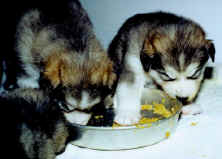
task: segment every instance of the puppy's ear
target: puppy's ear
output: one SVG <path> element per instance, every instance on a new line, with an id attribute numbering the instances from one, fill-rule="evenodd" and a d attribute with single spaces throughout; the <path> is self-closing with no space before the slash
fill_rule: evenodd
<path id="1" fill-rule="evenodd" d="M 152 60 L 156 52 L 156 49 L 153 42 L 154 42 L 154 36 L 148 36 L 145 40 L 143 46 L 143 48 L 140 55 L 140 59 L 144 70 L 147 72 L 149 72 L 150 66 L 151 68 Z"/>
<path id="2" fill-rule="evenodd" d="M 52 55 L 48 57 L 45 63 L 44 73 L 43 73 L 45 78 L 48 79 L 53 87 L 54 88 L 55 88 L 62 85 L 62 86 L 66 86 L 70 84 L 70 83 L 74 83 L 76 81 L 74 76 L 76 71 L 75 67 L 72 67 L 68 56 L 67 53 L 53 53 Z"/>
<path id="3" fill-rule="evenodd" d="M 147 36 L 144 41 L 143 48 L 143 52 L 145 53 L 152 58 L 155 55 L 153 54 L 159 53 L 161 54 L 166 52 L 167 50 L 172 44 L 174 40 L 173 37 L 175 36 L 169 36 L 168 34 L 161 30 L 157 30 L 159 31 L 151 31 Z"/>
<path id="4" fill-rule="evenodd" d="M 149 72 L 150 67 L 151 67 L 153 56 L 148 56 L 146 53 L 142 52 L 141 51 L 140 58 L 144 71 L 147 72 Z"/>
<path id="5" fill-rule="evenodd" d="M 110 62 L 103 75 L 103 79 L 102 82 L 103 80 L 103 85 L 107 86 L 111 89 L 113 85 L 114 84 L 116 79 L 117 79 L 116 75 L 113 70 L 113 63 Z"/>
<path id="6" fill-rule="evenodd" d="M 215 61 L 215 48 L 213 42 L 211 40 L 207 40 L 206 47 L 208 55 L 209 55 L 213 62 Z"/>
<path id="7" fill-rule="evenodd" d="M 144 42 L 143 47 L 142 53 L 143 53 L 151 57 L 153 57 L 154 53 L 155 53 L 155 49 L 153 43 L 153 38 L 147 37 Z"/>
<path id="8" fill-rule="evenodd" d="M 109 57 L 104 57 L 104 59 L 99 63 L 95 63 L 93 67 L 90 68 L 89 75 L 91 84 L 97 84 L 101 83 L 103 86 L 107 86 L 111 89 L 116 80 L 116 75 L 113 70 L 113 63 L 107 58 Z"/>
<path id="9" fill-rule="evenodd" d="M 49 57 L 45 63 L 45 66 L 44 73 L 43 73 L 45 78 L 48 79 L 53 87 L 54 88 L 56 88 L 61 82 L 61 69 L 62 61 L 60 57 L 55 55 Z"/>

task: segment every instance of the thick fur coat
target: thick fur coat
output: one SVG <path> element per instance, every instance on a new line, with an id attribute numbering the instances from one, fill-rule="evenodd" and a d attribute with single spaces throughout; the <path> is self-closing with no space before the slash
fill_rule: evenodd
<path id="1" fill-rule="evenodd" d="M 7 118 L 4 114 L 1 115 L 2 126 L 3 145 L 3 151 L 2 151 L 6 158 L 14 158 L 14 157 L 22 159 L 53 159 L 60 153 L 64 152 L 66 146 L 69 142 L 74 140 L 78 138 L 80 134 L 76 128 L 72 126 L 65 118 L 63 113 L 60 109 L 57 102 L 50 99 L 43 91 L 31 89 L 16 89 L 15 91 L 0 95 L 0 103 L 3 113 L 7 114 Z"/>
<path id="2" fill-rule="evenodd" d="M 214 60 L 215 49 L 211 40 L 206 39 L 206 35 L 203 29 L 200 25 L 189 19 L 169 13 L 159 12 L 153 12 L 155 13 L 142 14 L 138 14 L 128 19 L 120 29 L 109 46 L 109 55 L 115 64 L 115 70 L 118 75 L 118 83 L 115 96 L 116 122 L 123 124 L 132 124 L 137 122 L 140 118 L 140 100 L 143 88 L 148 84 L 161 89 L 166 92 L 170 96 L 178 99 L 184 104 L 192 102 L 197 95 L 203 78 L 204 67 L 210 56 Z"/>
<path id="3" fill-rule="evenodd" d="M 19 2 L 13 13 L 14 17 L 12 19 L 15 28 L 10 27 L 10 34 L 15 38 L 7 38 L 10 42 L 11 46 L 9 51 L 10 57 L 5 56 L 7 68 L 8 79 L 6 83 L 6 88 L 11 88 L 15 85 L 20 88 L 40 88 L 50 92 L 54 92 L 59 101 L 65 105 L 71 110 L 76 108 L 81 109 L 88 109 L 102 101 L 112 92 L 112 86 L 116 78 L 116 76 L 113 70 L 113 64 L 97 39 L 94 33 L 92 24 L 86 12 L 78 0 L 51 1 L 35 0 L 33 1 L 29 1 Z"/>

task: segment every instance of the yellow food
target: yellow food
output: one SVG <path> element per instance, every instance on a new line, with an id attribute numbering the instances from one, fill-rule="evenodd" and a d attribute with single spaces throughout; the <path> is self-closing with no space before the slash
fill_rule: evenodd
<path id="1" fill-rule="evenodd" d="M 191 126 L 196 126 L 197 124 L 197 122 L 193 122 L 192 121 Z"/>
<path id="2" fill-rule="evenodd" d="M 96 119 L 102 119 L 103 117 L 103 115 L 98 115 L 93 117 Z"/>
<path id="3" fill-rule="evenodd" d="M 153 105 L 154 105 L 154 109 L 153 110 L 155 114 L 158 114 L 163 116 L 167 118 L 171 116 L 173 114 L 168 110 L 167 110 L 163 104 L 159 104 L 154 102 Z"/>
<path id="4" fill-rule="evenodd" d="M 165 103 L 166 99 L 164 97 L 162 100 L 163 105 Z"/>
<path id="5" fill-rule="evenodd" d="M 153 106 L 148 104 L 147 105 L 143 105 L 141 106 L 141 110 L 152 110 L 153 108 Z"/>
<path id="6" fill-rule="evenodd" d="M 142 117 L 144 118 L 141 118 L 138 124 L 142 124 L 140 125 L 144 124 L 156 122 L 156 121 L 160 119 L 158 118 L 148 118 Z"/>
<path id="7" fill-rule="evenodd" d="M 139 122 L 137 123 L 139 124 L 134 125 L 138 128 L 140 128 L 151 127 L 153 122 L 155 122 L 159 120 L 159 118 L 148 118 L 142 117 L 144 118 L 141 118 Z"/>
<path id="8" fill-rule="evenodd" d="M 133 124 L 138 128 L 143 128 L 152 126 L 152 122 L 153 123 L 159 120 L 164 118 L 168 118 L 172 116 L 177 112 L 180 107 L 179 105 L 176 105 L 170 108 L 170 110 L 167 109 L 164 104 L 166 101 L 167 100 L 163 98 L 160 103 L 152 102 L 154 103 L 150 104 L 141 105 L 141 110 L 144 111 L 152 111 L 153 114 L 156 114 L 160 116 L 161 117 L 151 117 L 153 118 L 142 117 L 138 123 L 137 124 Z M 113 128 L 122 126 L 124 126 L 117 123 L 113 123 Z M 169 133 L 166 133 L 167 138 L 169 135 Z"/>
<path id="9" fill-rule="evenodd" d="M 123 126 L 119 124 L 114 122 L 112 126 L 112 128 Z"/>
<path id="10" fill-rule="evenodd" d="M 171 113 L 174 114 L 180 109 L 180 106 L 179 105 L 175 105 L 175 106 L 171 108 Z"/>
<path id="11" fill-rule="evenodd" d="M 168 130 L 165 134 L 165 137 L 168 138 L 170 137 L 170 132 Z"/>

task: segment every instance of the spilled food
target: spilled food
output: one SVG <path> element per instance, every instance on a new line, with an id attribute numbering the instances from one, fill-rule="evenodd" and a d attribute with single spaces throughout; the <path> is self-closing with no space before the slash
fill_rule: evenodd
<path id="1" fill-rule="evenodd" d="M 181 107 L 175 104 L 169 108 L 168 109 L 165 105 L 165 99 L 162 99 L 160 103 L 156 102 L 154 102 L 151 104 L 149 104 L 141 105 L 141 112 L 143 112 L 145 114 L 150 114 L 149 116 L 143 115 L 143 116 L 139 121 L 137 124 L 133 124 L 138 128 L 144 128 L 151 127 L 152 125 L 152 123 L 157 122 L 159 120 L 168 118 L 176 114 L 180 108 Z M 112 126 L 113 128 L 118 127 L 125 126 L 114 122 Z M 169 136 L 169 134 L 166 134 L 166 136 Z"/>
<path id="2" fill-rule="evenodd" d="M 165 138 L 169 138 L 170 136 L 170 132 L 168 130 L 165 134 Z"/>

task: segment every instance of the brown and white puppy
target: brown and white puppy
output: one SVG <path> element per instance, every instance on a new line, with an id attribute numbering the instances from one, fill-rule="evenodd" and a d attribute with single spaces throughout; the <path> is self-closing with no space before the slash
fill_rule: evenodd
<path id="1" fill-rule="evenodd" d="M 74 140 L 78 138 L 80 134 L 77 128 L 71 125 L 66 119 L 63 113 L 60 109 L 57 102 L 49 98 L 47 94 L 40 90 L 34 89 L 17 89 L 11 92 L 4 94 L 0 94 L 0 103 L 2 112 L 1 117 L 1 131 L 3 146 L 4 144 L 2 154 L 6 153 L 7 158 L 15 158 L 13 157 L 24 159 L 55 159 L 57 155 L 65 151 L 66 146 L 69 142 Z M 12 152 L 8 153 L 11 148 Z"/>
<path id="2" fill-rule="evenodd" d="M 201 26 L 191 20 L 173 14 L 161 12 L 154 12 L 156 13 L 140 14 L 136 15 L 128 19 L 122 26 L 110 45 L 109 50 L 109 55 L 116 64 L 116 71 L 119 75 L 115 98 L 116 115 L 115 120 L 121 124 L 132 124 L 137 122 L 140 118 L 140 100 L 142 91 L 145 85 L 154 86 L 163 90 L 171 97 L 179 99 L 182 103 L 186 104 L 192 102 L 198 94 L 203 76 L 204 69 L 209 57 L 210 57 L 214 60 L 215 49 L 211 40 L 207 40 L 205 33 Z"/>
<path id="3" fill-rule="evenodd" d="M 13 67 L 20 67 L 16 73 L 16 79 L 18 87 L 23 88 L 40 88 L 55 93 L 59 101 L 66 105 L 68 110 L 72 110 L 76 108 L 81 109 L 88 109 L 105 99 L 109 95 L 116 76 L 113 72 L 113 65 L 100 43 L 97 39 L 94 33 L 92 24 L 86 12 L 83 8 L 78 0 L 51 1 L 37 0 L 32 1 L 26 1 L 26 3 L 18 2 L 25 5 L 21 9 L 16 8 L 19 12 L 13 14 L 22 15 L 16 18 L 18 22 L 15 29 L 15 39 L 14 51 L 19 62 L 15 63 Z"/>

